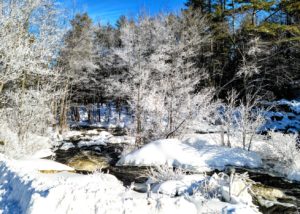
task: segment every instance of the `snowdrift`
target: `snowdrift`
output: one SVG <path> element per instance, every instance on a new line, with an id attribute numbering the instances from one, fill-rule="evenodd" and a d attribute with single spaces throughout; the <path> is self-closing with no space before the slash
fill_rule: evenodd
<path id="1" fill-rule="evenodd" d="M 163 140 L 158 140 L 150 143 L 137 150 L 130 153 L 119 160 L 118 165 L 145 166 L 150 166 L 165 165 L 183 168 L 190 170 L 194 170 L 199 172 L 208 171 L 215 169 L 224 169 L 224 167 L 230 165 L 235 166 L 255 168 L 261 166 L 262 161 L 259 155 L 254 152 L 250 152 L 237 148 L 230 148 L 213 145 L 206 145 L 202 147 L 198 145 L 193 145 L 174 139 L 167 139 Z"/>

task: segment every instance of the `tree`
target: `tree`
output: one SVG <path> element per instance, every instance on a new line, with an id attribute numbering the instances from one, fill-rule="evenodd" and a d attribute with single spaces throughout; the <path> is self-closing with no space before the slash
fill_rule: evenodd
<path id="1" fill-rule="evenodd" d="M 210 36 L 206 29 L 206 18 L 200 15 L 191 17 L 186 14 L 183 18 L 171 16 L 166 18 L 156 19 L 160 26 L 156 25 L 156 34 L 155 38 L 159 38 L 157 48 L 155 52 L 152 56 L 153 63 L 152 63 L 159 80 L 158 82 L 156 95 L 161 97 L 159 105 L 163 106 L 164 110 L 159 112 L 167 114 L 159 118 L 167 123 L 166 127 L 162 127 L 154 130 L 161 130 L 166 138 L 176 136 L 188 126 L 192 118 L 206 116 L 204 109 L 209 105 L 213 94 L 212 90 L 200 90 L 199 86 L 207 77 L 205 68 L 198 60 L 203 53 L 203 47 L 206 46 Z M 157 121 L 157 124 L 161 124 L 163 121 Z M 162 31 L 164 36 L 162 37 Z"/>
<path id="2" fill-rule="evenodd" d="M 64 86 L 64 92 L 61 99 L 60 116 L 60 124 L 61 130 L 65 129 L 66 125 L 66 118 L 68 107 L 68 103 L 69 99 L 77 103 L 87 103 L 93 94 L 93 87 L 96 83 L 95 78 L 96 74 L 95 73 L 97 66 L 95 63 L 95 57 L 96 55 L 93 41 L 94 39 L 92 21 L 86 13 L 82 14 L 77 14 L 71 22 L 72 29 L 67 33 L 64 40 L 65 44 L 63 48 L 60 53 L 59 65 L 63 70 L 62 77 L 62 83 Z"/>
<path id="3" fill-rule="evenodd" d="M 52 102 L 58 92 L 55 87 L 56 71 L 54 68 L 56 57 L 56 52 L 60 44 L 63 33 L 61 22 L 62 17 L 59 9 L 53 1 L 49 0 L 34 0 L 30 1 L 8 1 L 10 2 L 1 1 L 0 25 L 2 26 L 0 30 L 0 37 L 1 41 L 0 48 L 0 69 L 1 75 L 0 80 L 2 101 L 1 106 L 1 120 L 2 132 L 8 131 L 16 135 L 16 140 L 4 142 L 5 151 L 12 150 L 20 152 L 14 155 L 20 156 L 33 153 L 37 145 L 33 143 L 28 147 L 29 144 L 28 135 L 49 135 L 46 130 L 53 122 L 51 111 Z M 51 145 L 47 144 L 44 146 L 48 147 Z"/>
<path id="4" fill-rule="evenodd" d="M 212 97 L 212 90 L 201 90 L 199 83 L 205 79 L 206 75 L 205 69 L 198 69 L 199 63 L 196 59 L 202 54 L 201 49 L 207 43 L 209 36 L 206 31 L 205 18 L 200 16 L 192 18 L 161 15 L 151 19 L 147 17 L 139 20 L 137 24 L 133 22 L 129 22 L 121 27 L 121 35 L 122 47 L 117 50 L 117 54 L 121 57 L 127 66 L 127 69 L 119 83 L 118 91 L 126 92 L 127 96 L 135 115 L 137 140 L 138 144 L 143 139 L 149 140 L 163 137 L 167 138 L 177 136 L 187 127 L 192 119 L 198 116 L 200 112 L 205 115 L 203 110 L 209 105 Z"/>
<path id="5" fill-rule="evenodd" d="M 149 93 L 149 90 L 151 90 L 151 85 L 150 70 L 148 66 L 149 58 L 154 49 L 152 38 L 153 30 L 151 20 L 149 17 L 140 17 L 138 23 L 136 24 L 133 22 L 128 22 L 121 27 L 120 31 L 121 35 L 120 36 L 122 43 L 122 47 L 117 49 L 116 53 L 123 61 L 127 67 L 127 71 L 124 77 L 118 85 L 119 92 L 122 91 L 125 95 L 129 97 L 129 101 L 131 106 L 134 111 L 136 126 L 135 130 L 136 134 L 136 144 L 141 145 L 143 140 L 142 133 L 142 123 L 143 105 L 144 101 Z"/>

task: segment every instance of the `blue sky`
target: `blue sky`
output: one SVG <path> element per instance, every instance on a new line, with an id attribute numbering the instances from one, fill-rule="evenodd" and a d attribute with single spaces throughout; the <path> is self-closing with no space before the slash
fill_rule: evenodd
<path id="1" fill-rule="evenodd" d="M 136 17 L 140 11 L 144 11 L 149 14 L 153 15 L 163 11 L 172 12 L 176 12 L 180 11 L 180 9 L 184 7 L 185 0 L 63 0 L 63 2 L 67 8 L 74 12 L 74 4 L 77 12 L 88 12 L 91 18 L 96 22 L 100 22 L 104 24 L 109 22 L 114 25 L 116 21 L 121 15 L 125 15 L 131 17 Z"/>

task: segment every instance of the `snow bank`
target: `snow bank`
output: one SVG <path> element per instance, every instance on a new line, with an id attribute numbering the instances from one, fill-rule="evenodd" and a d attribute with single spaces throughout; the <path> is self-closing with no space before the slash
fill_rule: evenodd
<path id="1" fill-rule="evenodd" d="M 222 211 L 226 213 L 233 210 L 243 213 L 248 213 L 249 207 L 239 204 L 235 205 L 222 202 L 217 199 L 209 200 L 196 196 L 182 196 L 174 198 L 153 193 L 151 198 L 147 198 L 147 194 L 134 192 L 129 188 L 125 188 L 113 175 L 98 173 L 86 175 L 64 172 L 53 174 L 41 174 L 35 169 L 40 169 L 41 165 L 45 163 L 48 169 L 55 167 L 61 169 L 67 169 L 50 161 L 41 161 L 38 163 L 28 160 L 19 161 L 9 160 L 0 155 L 0 213 L 8 214 L 12 213 L 51 214 L 55 213 L 60 214 L 70 213 L 75 214 L 80 213 L 115 214 L 119 213 L 142 214 L 140 213 L 150 214 L 154 213 L 161 214 L 173 213 L 174 214 L 186 213 L 195 214 L 211 212 L 218 213 Z M 193 180 L 191 176 L 186 182 Z M 249 213 L 255 213 L 253 210 Z"/>
<path id="2" fill-rule="evenodd" d="M 45 171 L 51 170 L 56 171 L 74 171 L 74 169 L 68 166 L 51 160 L 43 159 L 27 159 L 25 160 L 15 160 L 16 165 L 21 168 L 26 170 Z"/>
<path id="3" fill-rule="evenodd" d="M 187 212 L 191 214 L 202 213 L 206 212 L 200 212 L 197 203 L 202 204 L 208 200 L 199 201 L 189 197 L 187 198 L 183 196 L 174 198 L 157 196 L 153 195 L 152 198 L 147 199 L 147 194 L 138 193 L 126 188 L 112 175 L 98 173 L 90 175 L 81 175 L 65 172 L 54 174 L 41 174 L 31 169 L 28 165 L 32 165 L 32 162 L 26 161 L 21 161 L 5 160 L 1 157 L 0 168 L 0 213 L 46 213 L 54 213 L 59 214 L 70 213 L 74 214 L 78 213 L 130 213 L 135 214 L 146 213 L 162 213 L 166 214 L 171 213 L 177 214 Z M 214 202 L 210 202 L 212 206 L 208 209 L 216 212 L 227 211 L 230 206 L 235 210 L 241 205 L 231 205 L 214 199 Z"/>
<path id="4" fill-rule="evenodd" d="M 176 139 L 166 139 L 152 142 L 144 146 L 140 149 L 130 153 L 120 159 L 117 164 L 120 165 L 147 166 L 165 165 L 166 164 L 170 166 L 180 167 L 186 169 L 198 171 L 209 171 L 213 169 L 223 169 L 225 166 L 229 165 L 254 168 L 260 167 L 262 163 L 261 157 L 254 152 L 248 152 L 239 148 L 230 148 L 212 145 L 200 146 L 194 146 L 185 142 L 182 142 Z"/>
<path id="5" fill-rule="evenodd" d="M 3 213 L 76 213 L 121 213 L 122 211 L 118 205 L 122 203 L 117 195 L 125 189 L 114 176 L 101 174 L 86 176 L 69 173 L 48 174 L 46 175 L 28 169 L 29 167 L 22 169 L 20 167 L 33 163 L 17 161 L 12 162 L 2 162 L 0 165 L 0 196 L 2 200 L 0 202 L 0 208 Z"/>

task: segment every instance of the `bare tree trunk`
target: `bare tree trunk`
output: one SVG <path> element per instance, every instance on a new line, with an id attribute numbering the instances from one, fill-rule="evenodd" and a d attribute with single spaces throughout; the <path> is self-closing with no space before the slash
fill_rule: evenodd
<path id="1" fill-rule="evenodd" d="M 0 82 L 0 95 L 2 92 L 4 87 L 4 83 L 2 82 Z"/>
<path id="2" fill-rule="evenodd" d="M 230 135 L 230 129 L 228 125 L 227 130 L 227 146 L 231 148 Z"/>
<path id="3" fill-rule="evenodd" d="M 55 98 L 53 98 L 52 105 L 52 109 L 53 119 L 52 126 L 55 131 L 57 127 L 57 100 L 56 102 Z"/>
<path id="4" fill-rule="evenodd" d="M 254 135 L 253 133 L 250 137 L 249 141 L 248 150 L 249 152 L 251 150 L 252 142 Z"/>
<path id="5" fill-rule="evenodd" d="M 242 134 L 242 140 L 243 148 L 245 151 L 246 147 L 246 131 L 247 130 L 243 129 Z"/>
<path id="6" fill-rule="evenodd" d="M 97 103 L 98 119 L 98 122 L 101 122 L 101 107 L 100 103 Z"/>
<path id="7" fill-rule="evenodd" d="M 75 118 L 76 122 L 79 122 L 80 121 L 80 117 L 79 108 L 77 105 L 75 108 Z"/>
<path id="8" fill-rule="evenodd" d="M 91 125 L 92 121 L 93 123 L 92 118 L 92 109 L 90 105 L 88 105 L 88 121 Z"/>
<path id="9" fill-rule="evenodd" d="M 68 83 L 67 81 L 63 95 L 62 99 L 61 97 L 60 114 L 60 118 L 59 123 L 60 131 L 59 129 L 60 135 L 65 129 L 66 131 L 67 125 L 67 101 L 68 87 Z"/>
<path id="10" fill-rule="evenodd" d="M 25 92 L 26 82 L 26 74 L 24 71 L 23 74 L 21 85 L 22 95 L 23 96 Z"/>
<path id="11" fill-rule="evenodd" d="M 138 146 L 142 145 L 141 130 L 141 114 L 140 97 L 140 88 L 139 86 L 138 91 L 137 104 L 136 121 L 137 125 L 136 123 L 136 146 Z"/>
<path id="12" fill-rule="evenodd" d="M 225 146 L 224 133 L 224 128 L 222 124 L 221 126 L 221 135 L 220 133 L 221 139 L 221 145 L 224 146 Z"/>

